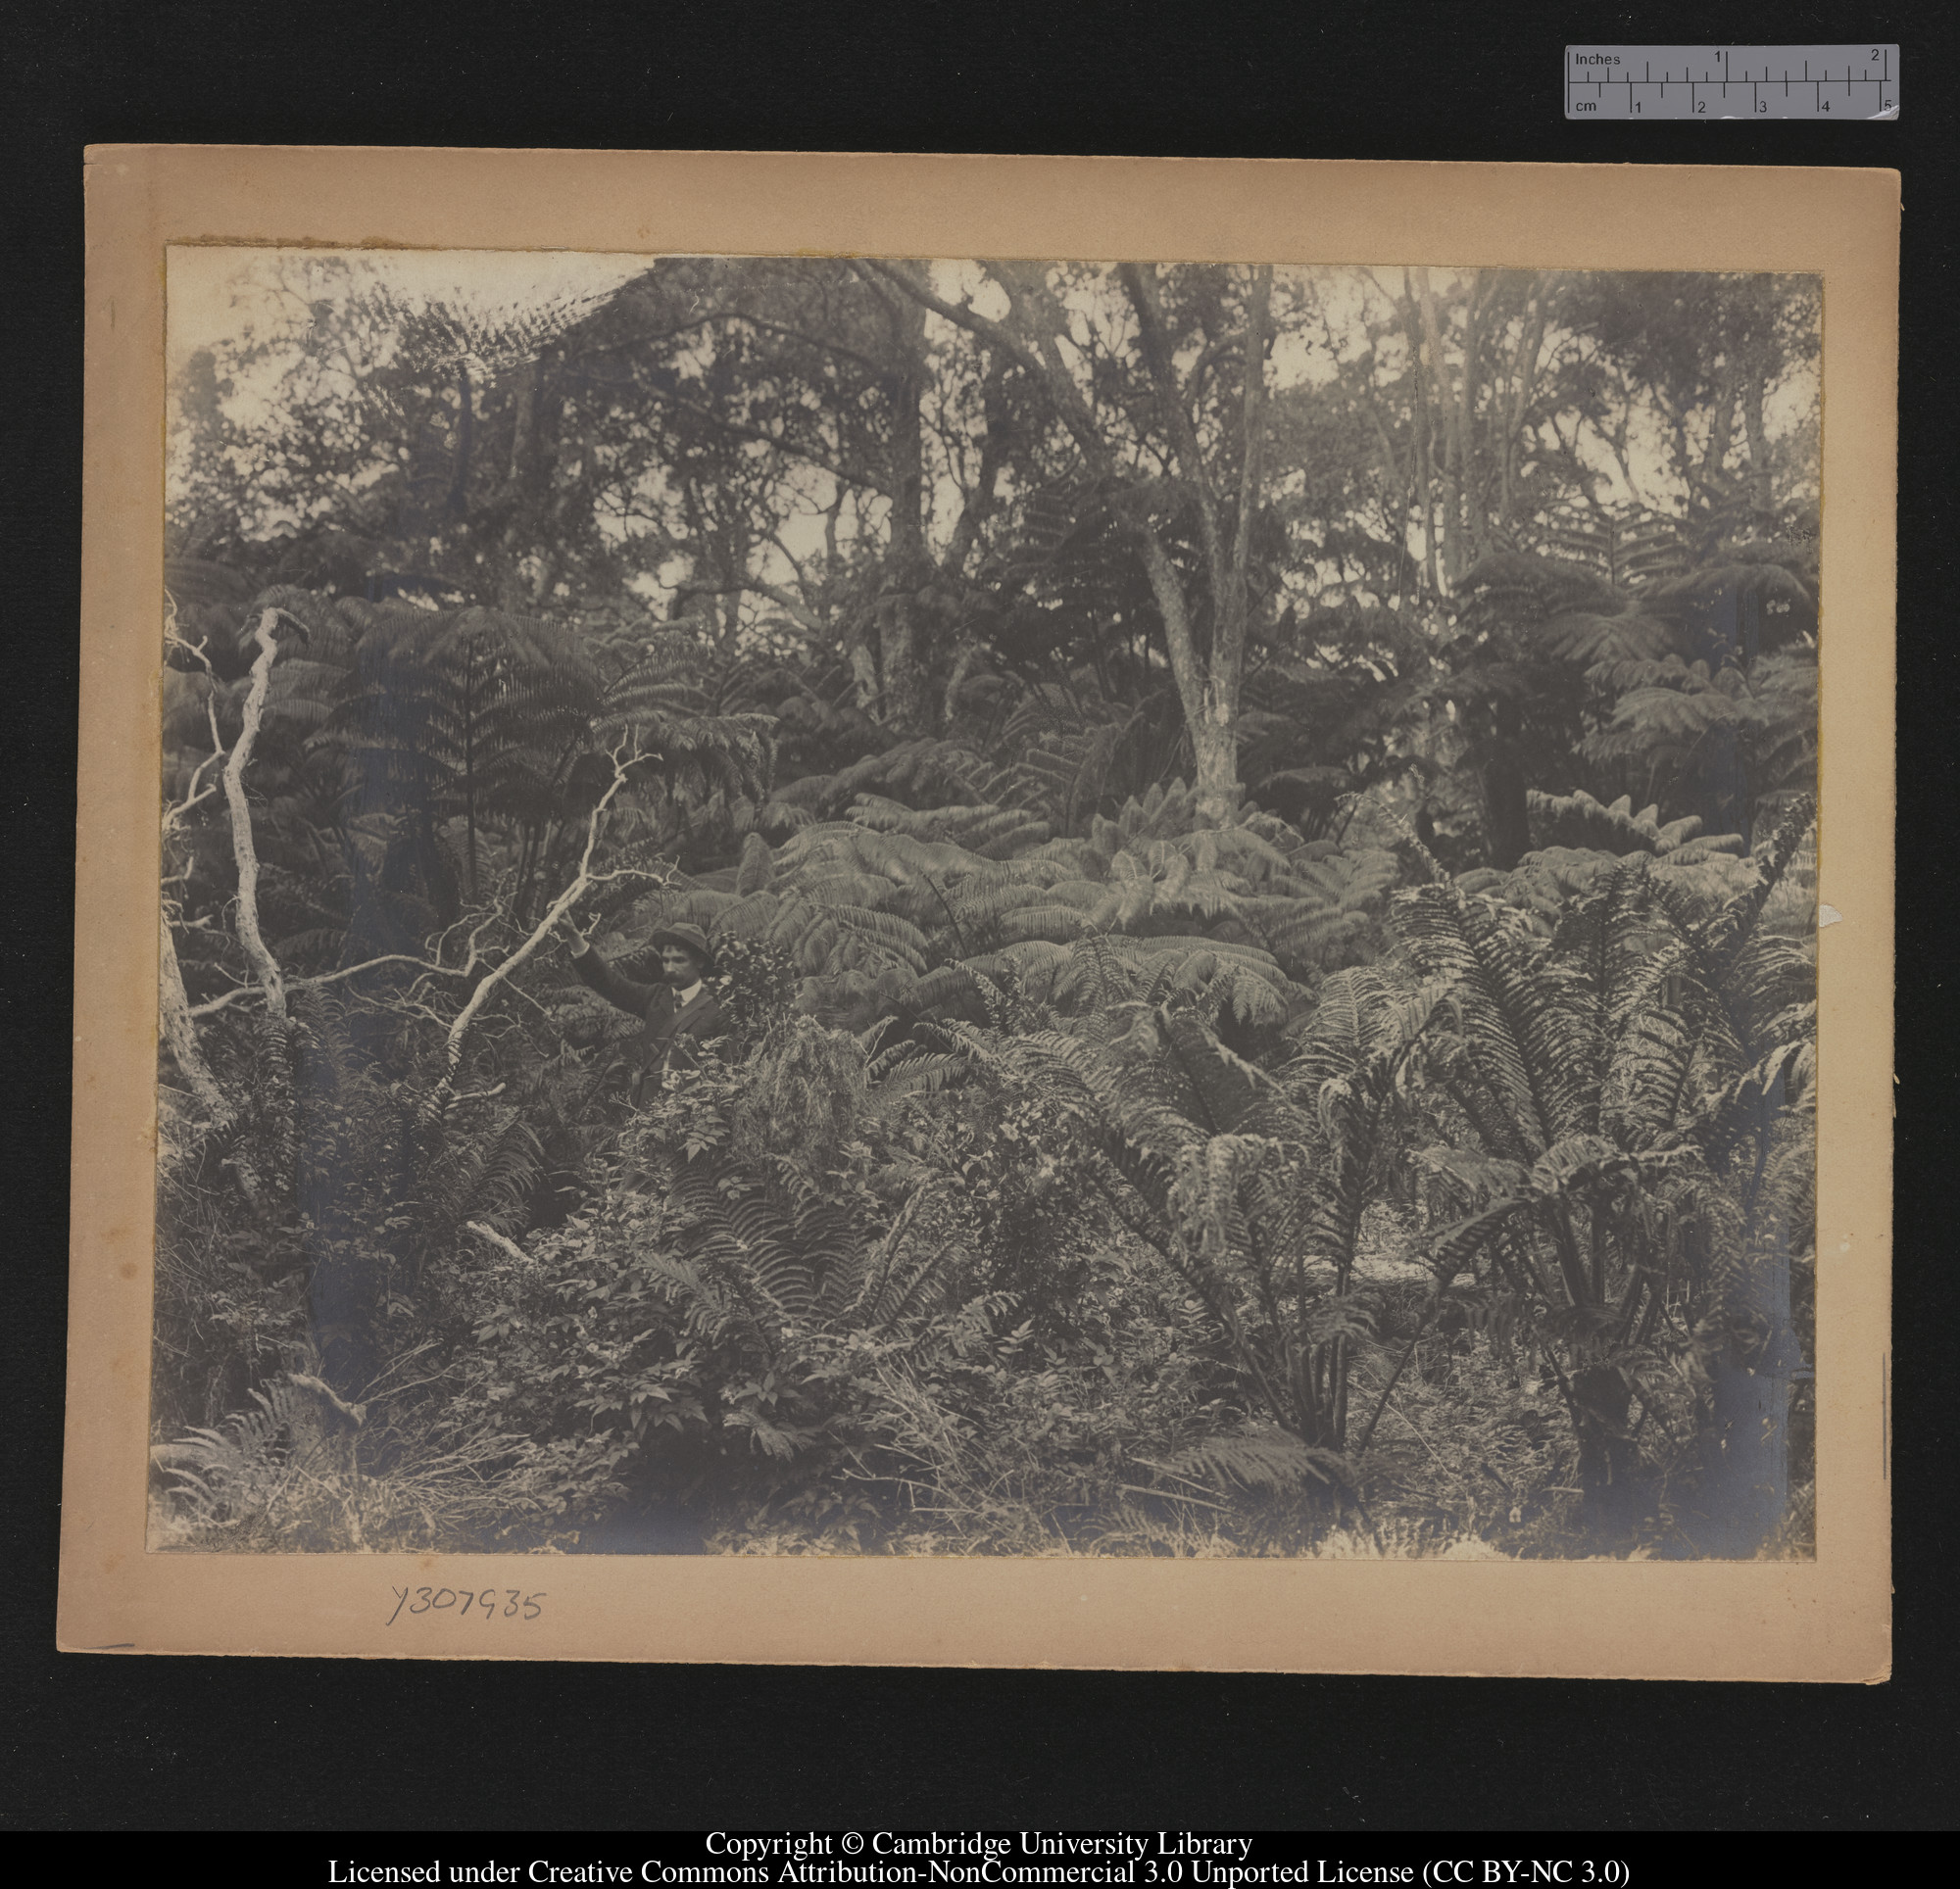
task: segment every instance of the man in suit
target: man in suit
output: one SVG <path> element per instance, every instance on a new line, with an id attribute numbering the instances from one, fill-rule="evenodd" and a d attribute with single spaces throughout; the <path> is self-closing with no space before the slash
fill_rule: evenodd
<path id="1" fill-rule="evenodd" d="M 651 1079 L 658 1081 L 669 1068 L 698 1066 L 703 1054 L 726 1038 L 728 1026 L 716 999 L 703 982 L 714 969 L 712 950 L 705 934 L 695 926 L 681 923 L 656 932 L 651 942 L 661 949 L 662 981 L 645 984 L 623 975 L 566 924 L 573 968 L 582 981 L 618 1007 L 643 1018 L 646 1026 L 639 1040 L 640 1065 L 633 1080 L 633 1099 L 640 1102 Z"/>

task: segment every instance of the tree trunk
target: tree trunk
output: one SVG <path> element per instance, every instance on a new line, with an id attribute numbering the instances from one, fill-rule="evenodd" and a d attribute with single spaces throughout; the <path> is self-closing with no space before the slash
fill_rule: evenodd
<path id="1" fill-rule="evenodd" d="M 1724 466 L 1731 446 L 1736 400 L 1736 371 L 1732 363 L 1724 365 L 1717 377 L 1711 410 L 1709 440 L 1695 483 L 1699 486 L 1705 502 L 1714 507 L 1722 503 Z"/>
<path id="2" fill-rule="evenodd" d="M 1520 753 L 1518 718 L 1514 704 L 1501 701 L 1496 704 L 1496 738 L 1482 767 L 1481 778 L 1484 792 L 1487 864 L 1499 871 L 1510 871 L 1531 848 L 1526 773 Z"/>
<path id="3" fill-rule="evenodd" d="M 1264 361 L 1272 280 L 1270 267 L 1255 270 L 1246 315 L 1241 427 L 1240 485 L 1235 532 L 1228 549 L 1221 527 L 1218 499 L 1179 381 L 1152 272 L 1127 264 L 1118 272 L 1138 318 L 1140 346 L 1152 383 L 1159 419 L 1172 446 L 1181 485 L 1197 509 L 1212 612 L 1212 636 L 1207 670 L 1200 676 L 1180 588 L 1160 544 L 1146 545 L 1147 567 L 1165 621 L 1166 637 L 1196 757 L 1197 807 L 1209 820 L 1228 818 L 1239 802 L 1237 756 L 1238 711 L 1250 604 L 1250 524 L 1258 502 L 1265 401 Z M 1180 602 L 1172 609 L 1166 593 L 1175 590 Z M 1154 542 L 1154 529 L 1146 522 L 1145 531 Z"/>
<path id="4" fill-rule="evenodd" d="M 922 408 L 926 387 L 925 306 L 909 296 L 888 299 L 897 361 L 892 392 L 890 550 L 885 592 L 877 610 L 886 719 L 902 727 L 925 732 L 933 726 L 932 706 L 925 683 L 925 654 L 921 648 L 921 594 L 931 563 L 925 533 L 925 452 Z"/>
<path id="5" fill-rule="evenodd" d="M 1214 713 L 1200 717 L 1191 728 L 1196 763 L 1195 785 L 1197 805 L 1203 818 L 1216 823 L 1227 819 L 1236 810 L 1240 797 L 1236 718 Z"/>
<path id="6" fill-rule="evenodd" d="M 847 646 L 857 706 L 867 715 L 874 715 L 880 692 L 876 658 L 865 636 L 861 617 L 854 620 L 847 632 Z"/>
<path id="7" fill-rule="evenodd" d="M 1714 1308 L 1726 1341 L 1712 1363 L 1712 1419 L 1705 1434 L 1695 1537 L 1704 1554 L 1743 1559 L 1759 1552 L 1783 1521 L 1788 1502 L 1788 1435 L 1792 1387 L 1803 1361 L 1792 1314 L 1788 1227 L 1780 1220 L 1766 1226 L 1759 1217 L 1769 1143 L 1783 1101 L 1780 1082 L 1763 1097 L 1757 1111 L 1755 1172 L 1746 1193 L 1740 1250 L 1755 1254 L 1719 1287 Z"/>
<path id="8" fill-rule="evenodd" d="M 270 689 L 270 676 L 279 651 L 272 632 L 280 614 L 274 607 L 261 611 L 254 635 L 260 653 L 252 665 L 240 734 L 221 772 L 238 885 L 235 924 L 239 944 L 264 993 L 267 1015 L 282 1026 L 288 1016 L 282 971 L 262 937 L 258 904 L 259 864 L 244 779 L 261 727 Z"/>
<path id="9" fill-rule="evenodd" d="M 1459 564 L 1462 569 L 1470 568 L 1483 553 L 1485 524 L 1483 497 L 1478 488 L 1474 429 L 1484 323 L 1490 287 L 1487 272 L 1479 269 L 1473 276 L 1467 311 L 1461 376 L 1457 391 L 1455 432 L 1457 456 L 1457 514 L 1452 523 L 1460 541 Z"/>
<path id="10" fill-rule="evenodd" d="M 1536 381 L 1552 277 L 1537 277 L 1531 291 L 1531 311 L 1512 364 L 1510 399 L 1507 407 L 1501 402 L 1494 404 L 1503 411 L 1504 436 L 1497 449 L 1501 471 L 1499 525 L 1508 531 L 1514 508 L 1518 443 Z"/>
<path id="11" fill-rule="evenodd" d="M 193 1019 L 168 914 L 160 914 L 160 951 L 159 1009 L 161 1034 L 184 1079 L 207 1115 L 207 1126 L 225 1123 L 233 1113 L 204 1055 Z"/>
<path id="12" fill-rule="evenodd" d="M 1431 596 L 1440 597 L 1444 591 L 1436 517 L 1436 465 L 1427 378 L 1423 363 L 1424 341 L 1415 308 L 1414 289 L 1406 268 L 1403 273 L 1404 294 L 1399 310 L 1413 363 L 1413 420 L 1412 468 L 1414 483 L 1420 496 L 1423 560 Z"/>
<path id="13" fill-rule="evenodd" d="M 859 273 L 902 290 L 906 298 L 997 347 L 1040 385 L 1094 474 L 1113 486 L 1127 475 L 1063 362 L 1057 340 L 1065 319 L 1039 267 L 992 262 L 988 270 L 1009 299 L 1009 319 L 1001 322 L 934 295 L 917 274 L 883 262 L 858 264 Z M 1224 665 L 1205 670 L 1199 658 L 1189 603 L 1146 503 L 1140 493 L 1122 507 L 1163 621 L 1167 653 L 1199 762 L 1200 800 L 1218 811 L 1237 803 L 1237 676 L 1244 649 L 1226 649 Z M 1117 270 L 1139 319 L 1140 342 L 1152 384 L 1158 417 L 1175 456 L 1175 484 L 1197 509 L 1214 610 L 1214 646 L 1227 629 L 1230 599 L 1245 583 L 1245 558 L 1225 554 L 1217 501 L 1177 378 L 1155 293 L 1154 272 L 1124 265 Z M 1242 505 L 1256 503 L 1257 424 L 1263 410 L 1264 324 L 1270 297 L 1270 269 L 1255 272 L 1248 329 L 1247 419 L 1250 428 L 1241 443 L 1254 455 Z M 922 509 L 900 502 L 895 479 L 894 551 L 901 533 L 916 527 L 923 541 Z M 920 466 L 923 453 L 894 448 L 894 465 Z M 917 402 L 901 402 L 900 423 L 912 428 L 918 424 Z M 1241 638 L 1244 632 L 1244 600 L 1236 606 Z M 922 326 L 915 359 L 923 363 Z"/>
<path id="14" fill-rule="evenodd" d="M 458 363 L 459 415 L 450 490 L 446 502 L 446 509 L 450 515 L 460 518 L 467 516 L 467 490 L 473 452 L 475 421 L 472 387 L 466 360 Z"/>
<path id="15" fill-rule="evenodd" d="M 1577 1403 L 1578 1483 L 1583 1493 L 1583 1525 L 1598 1546 L 1623 1544 L 1643 1518 L 1645 1492 L 1637 1477 L 1638 1449 L 1628 1432 L 1632 1399 L 1624 1379 L 1611 1367 L 1597 1366 L 1575 1373 L 1572 1388 Z"/>
<path id="16" fill-rule="evenodd" d="M 1749 458 L 1751 502 L 1757 512 L 1768 513 L 1774 510 L 1774 498 L 1764 412 L 1766 373 L 1763 362 L 1758 358 L 1750 363 L 1743 386 L 1743 418 Z"/>
<path id="17" fill-rule="evenodd" d="M 1417 295 L 1434 410 L 1441 417 L 1443 430 L 1442 570 L 1445 581 L 1453 589 L 1464 569 L 1462 538 L 1462 448 L 1459 432 L 1460 410 L 1453 395 L 1445 355 L 1440 315 L 1426 269 L 1416 270 Z"/>
<path id="18" fill-rule="evenodd" d="M 1238 789 L 1237 758 L 1238 714 L 1250 608 L 1250 553 L 1252 522 L 1259 503 L 1265 410 L 1265 349 L 1270 316 L 1272 270 L 1268 267 L 1255 271 L 1246 323 L 1242 402 L 1241 476 L 1231 558 L 1218 594 L 1206 706 L 1206 718 L 1219 724 L 1230 744 L 1230 802 L 1216 807 L 1209 817 L 1222 818 L 1236 805 Z M 1199 804 L 1209 809 L 1220 796 L 1216 784 L 1207 784 L 1200 769 Z"/>

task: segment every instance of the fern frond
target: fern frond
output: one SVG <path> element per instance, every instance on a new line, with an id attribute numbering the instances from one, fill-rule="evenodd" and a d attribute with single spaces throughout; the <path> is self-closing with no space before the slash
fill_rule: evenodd
<path id="1" fill-rule="evenodd" d="M 1423 978 L 1442 982 L 1453 993 L 1462 1024 L 1462 1066 L 1493 1086 L 1502 1110 L 1536 1155 L 1569 1133 L 1587 1132 L 1596 1124 L 1602 1046 L 1585 1025 L 1583 993 L 1570 968 L 1505 924 L 1502 913 L 1487 899 L 1466 896 L 1451 884 L 1421 887 L 1396 896 L 1396 928 Z"/>
<path id="2" fill-rule="evenodd" d="M 1146 1464 L 1177 1477 L 1194 1479 L 1220 1492 L 1247 1491 L 1284 1496 L 1298 1494 L 1304 1487 L 1351 1489 L 1352 1468 L 1336 1452 L 1310 1446 L 1287 1432 L 1275 1429 L 1210 1437 L 1190 1446 L 1162 1464 Z"/>

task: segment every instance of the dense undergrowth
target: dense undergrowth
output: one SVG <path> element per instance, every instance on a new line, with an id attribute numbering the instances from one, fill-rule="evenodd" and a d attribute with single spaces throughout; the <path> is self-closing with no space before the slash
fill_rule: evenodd
<path id="1" fill-rule="evenodd" d="M 893 844 L 889 815 L 802 831 L 783 852 L 832 874 L 821 901 L 674 880 L 660 903 L 719 920 L 734 1048 L 632 1107 L 616 1062 L 617 1028 L 548 969 L 457 1070 L 440 1011 L 391 968 L 296 991 L 283 1041 L 228 1005 L 207 1031 L 250 1105 L 166 1163 L 157 1346 L 158 1540 L 190 1548 L 676 1548 L 787 1553 L 1706 1553 L 1722 1372 L 1773 1364 L 1759 1275 L 1808 1236 L 1808 904 L 1791 872 L 1809 815 L 1800 805 L 1756 854 L 1542 849 L 1511 875 L 1447 876 L 1414 841 L 1310 858 L 1268 817 L 1208 829 L 1172 798 L 1182 823 L 1142 893 L 1049 840 L 998 861 L 931 833 Z M 891 1007 L 859 1032 L 824 1020 L 835 983 L 794 976 L 783 912 L 800 915 L 802 962 L 851 937 L 891 954 L 869 987 Z M 1249 938 L 1244 909 L 1306 932 L 1361 879 L 1372 890 L 1308 989 Z M 1103 930 L 1112 896 L 1147 914 L 1184 894 L 1177 920 L 1213 931 Z M 1008 941 L 1025 912 L 1069 938 Z"/>

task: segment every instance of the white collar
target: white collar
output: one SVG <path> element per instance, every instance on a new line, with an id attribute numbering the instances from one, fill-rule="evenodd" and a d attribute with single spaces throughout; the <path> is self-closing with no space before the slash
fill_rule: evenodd
<path id="1" fill-rule="evenodd" d="M 676 992 L 676 1007 L 683 1007 L 694 1000 L 704 991 L 704 980 L 697 979 L 694 984 L 683 991 Z"/>

